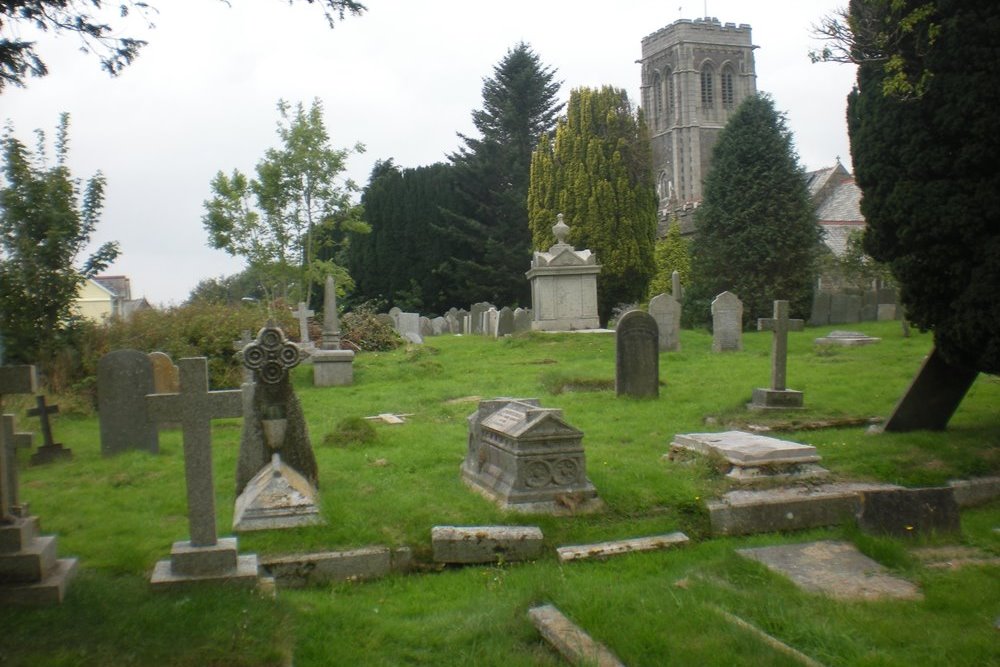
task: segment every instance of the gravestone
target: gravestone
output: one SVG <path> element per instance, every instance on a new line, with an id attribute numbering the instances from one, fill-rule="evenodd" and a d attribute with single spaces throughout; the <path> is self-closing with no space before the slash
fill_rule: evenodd
<path id="1" fill-rule="evenodd" d="M 526 275 L 530 282 L 533 314 L 532 329 L 544 331 L 566 331 L 596 329 L 600 327 L 597 303 L 597 277 L 601 270 L 595 255 L 589 250 L 576 251 L 573 246 L 565 242 L 570 230 L 563 220 L 563 214 L 558 214 L 556 224 L 551 228 L 557 242 L 546 251 L 536 251 Z"/>
<path id="2" fill-rule="evenodd" d="M 480 401 L 478 410 L 467 418 L 469 429 L 467 452 L 461 470 L 463 480 L 468 486 L 504 508 L 521 512 L 558 514 L 592 512 L 603 506 L 592 483 L 586 476 L 585 454 L 582 444 L 583 433 L 566 423 L 561 410 L 541 408 L 537 399 L 497 399 Z"/>
<path id="3" fill-rule="evenodd" d="M 674 270 L 671 275 L 671 295 L 679 304 L 683 298 L 683 290 L 681 284 L 681 278 L 678 271 Z"/>
<path id="4" fill-rule="evenodd" d="M 515 333 L 523 333 L 531 330 L 531 311 L 523 308 L 517 308 L 514 312 L 514 316 L 513 320 Z"/>
<path id="5" fill-rule="evenodd" d="M 419 316 L 419 333 L 422 338 L 426 338 L 435 335 L 430 318 L 423 316 Z"/>
<path id="6" fill-rule="evenodd" d="M 743 305 L 739 298 L 730 292 L 726 291 L 720 294 L 712 301 L 711 308 L 713 323 L 713 352 L 738 351 L 742 350 L 742 327 Z"/>
<path id="7" fill-rule="evenodd" d="M 467 335 L 471 332 L 470 327 L 470 319 L 469 321 L 470 312 L 460 308 L 455 314 L 458 324 L 458 329 L 453 329 L 453 333 L 463 334 Z"/>
<path id="8" fill-rule="evenodd" d="M 640 398 L 659 397 L 659 373 L 658 328 L 655 319 L 646 312 L 639 310 L 627 311 L 619 320 L 616 329 L 616 395 Z"/>
<path id="9" fill-rule="evenodd" d="M 979 372 L 949 363 L 933 348 L 904 394 L 899 400 L 883 429 L 890 432 L 905 432 L 915 430 L 943 430 L 977 377 Z"/>
<path id="10" fill-rule="evenodd" d="M 44 395 L 37 395 L 36 400 L 36 407 L 27 411 L 27 416 L 32 417 L 38 416 L 43 437 L 43 443 L 30 459 L 30 465 L 38 465 L 48 463 L 55 460 L 72 458 L 72 451 L 61 444 L 54 441 L 49 415 L 59 413 L 59 405 L 47 405 Z"/>
<path id="11" fill-rule="evenodd" d="M 418 313 L 404 312 L 400 311 L 396 317 L 397 327 L 397 331 L 402 338 L 412 343 L 419 344 L 423 344 L 423 339 L 420 333 L 420 317 Z"/>
<path id="12" fill-rule="evenodd" d="M 818 477 L 825 475 L 829 472 L 817 464 L 821 459 L 815 447 L 767 436 L 739 431 L 728 431 L 716 433 L 702 433 L 676 434 L 671 445 L 670 459 L 675 459 L 686 450 L 724 462 L 728 465 L 727 478 L 740 481 L 767 479 Z"/>
<path id="13" fill-rule="evenodd" d="M 180 359 L 180 392 L 171 394 L 150 394 L 145 400 L 151 421 L 179 422 L 182 427 L 186 490 L 190 536 L 190 540 L 174 542 L 170 559 L 158 561 L 150 579 L 153 590 L 165 590 L 181 584 L 213 582 L 252 585 L 257 583 L 258 563 L 255 554 L 239 556 L 236 537 L 219 539 L 217 535 L 211 441 L 211 420 L 243 416 L 243 394 L 242 390 L 208 391 L 207 359 L 201 357 Z"/>
<path id="14" fill-rule="evenodd" d="M 831 301 L 831 294 L 827 292 L 815 292 L 813 299 L 809 323 L 812 326 L 822 326 L 830 323 Z"/>
<path id="15" fill-rule="evenodd" d="M 818 337 L 814 339 L 814 343 L 820 345 L 857 346 L 862 346 L 880 342 L 882 338 L 872 337 L 860 332 L 835 330 L 822 337 Z"/>
<path id="16" fill-rule="evenodd" d="M 233 347 L 235 354 L 239 354 L 242 349 L 253 341 L 250 330 L 242 330 L 240 339 L 234 340 Z M 252 371 L 244 366 L 241 366 L 242 374 L 242 383 L 247 383 L 253 381 Z"/>
<path id="17" fill-rule="evenodd" d="M 393 307 L 388 311 L 388 315 L 392 318 L 394 324 L 398 332 L 399 320 L 399 316 L 403 311 L 398 307 Z"/>
<path id="18" fill-rule="evenodd" d="M 482 335 L 484 333 L 483 328 L 483 314 L 489 309 L 495 307 L 486 301 L 473 304 L 470 308 L 469 313 L 471 327 L 467 333 Z"/>
<path id="19" fill-rule="evenodd" d="M 792 319 L 788 318 L 789 302 L 784 300 L 775 300 L 773 308 L 773 318 L 758 318 L 758 331 L 773 331 L 771 363 L 771 388 L 754 388 L 749 408 L 755 410 L 801 408 L 803 404 L 803 394 L 799 391 L 787 389 L 786 385 L 787 365 L 787 336 L 789 331 L 802 331 L 805 323 L 800 319 Z"/>
<path id="20" fill-rule="evenodd" d="M 430 321 L 431 327 L 431 335 L 440 336 L 451 332 L 449 323 L 446 317 L 440 316 L 434 318 Z"/>
<path id="21" fill-rule="evenodd" d="M 158 394 L 173 393 L 179 392 L 179 369 L 167 354 L 159 351 L 154 351 L 148 355 L 153 367 L 153 375 L 154 393 Z M 161 422 L 156 425 L 159 430 L 180 428 L 178 424 L 172 424 Z M 249 331 L 245 334 L 249 337 Z"/>
<path id="22" fill-rule="evenodd" d="M 497 317 L 497 324 L 496 337 L 501 337 L 511 335 L 514 333 L 514 313 L 510 308 L 506 306 L 500 310 Z"/>
<path id="23" fill-rule="evenodd" d="M 907 538 L 925 537 L 929 535 L 957 535 L 961 532 L 959 508 L 952 487 L 872 490 L 861 493 L 860 509 L 857 515 L 858 525 L 862 531 L 873 534 Z"/>
<path id="24" fill-rule="evenodd" d="M 147 354 L 136 350 L 123 349 L 110 352 L 99 359 L 97 371 L 98 413 L 99 418 L 102 455 L 109 456 L 130 450 L 142 450 L 157 454 L 159 448 L 158 431 L 157 425 L 148 420 L 144 396 L 155 393 L 153 366 Z"/>
<path id="25" fill-rule="evenodd" d="M 314 311 L 307 308 L 307 304 L 299 301 L 297 309 L 293 313 L 296 317 L 299 326 L 300 348 L 307 349 L 314 347 L 310 336 L 308 318 L 315 315 Z"/>
<path id="26" fill-rule="evenodd" d="M 659 333 L 658 342 L 658 350 L 663 351 L 680 351 L 680 341 L 679 337 L 680 331 L 681 307 L 677 299 L 667 294 L 659 294 L 649 301 L 648 312 L 656 321 Z"/>
<path id="27" fill-rule="evenodd" d="M 313 363 L 313 378 L 314 386 L 324 387 L 329 386 L 345 386 L 353 384 L 353 372 L 354 350 L 340 350 L 340 329 L 337 311 L 335 282 L 332 276 L 327 276 L 324 291 L 323 326 L 321 349 L 312 351 L 311 356 Z"/>
<path id="28" fill-rule="evenodd" d="M 493 338 L 497 338 L 498 328 L 498 312 L 495 307 L 491 307 L 483 313 L 483 325 L 482 329 L 483 335 Z"/>
<path id="29" fill-rule="evenodd" d="M 243 363 L 254 372 L 254 383 L 244 385 L 243 402 L 244 420 L 237 471 L 237 497 L 234 515 L 234 531 L 289 527 L 319 523 L 317 496 L 318 476 L 316 462 L 301 406 L 292 386 L 289 374 L 305 355 L 295 344 L 286 340 L 281 330 L 269 323 L 241 353 Z"/>
<path id="30" fill-rule="evenodd" d="M 450 312 L 444 316 L 446 323 L 445 329 L 448 333 L 455 334 L 460 334 L 462 333 L 460 320 L 458 314 Z"/>
<path id="31" fill-rule="evenodd" d="M 62 601 L 69 581 L 75 574 L 77 567 L 76 558 L 60 559 L 56 557 L 57 537 L 40 535 L 38 518 L 30 515 L 26 505 L 19 496 L 16 449 L 30 443 L 30 437 L 15 432 L 13 415 L 1 415 L 0 420 L 0 605 L 38 605 L 57 604 Z M 37 393 L 37 378 L 34 366 L 0 366 L 0 413 L 3 395 Z"/>

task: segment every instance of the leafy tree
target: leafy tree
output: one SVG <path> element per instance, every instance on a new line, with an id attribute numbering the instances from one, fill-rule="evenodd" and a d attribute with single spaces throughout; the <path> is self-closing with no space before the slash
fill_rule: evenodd
<path id="1" fill-rule="evenodd" d="M 445 232 L 458 247 L 454 259 L 441 269 L 450 271 L 453 282 L 464 286 L 469 295 L 466 301 L 484 299 L 511 306 L 528 301 L 528 284 L 524 277 L 531 261 L 531 236 L 528 224 L 527 197 L 532 152 L 541 136 L 552 131 L 562 106 L 556 102 L 561 83 L 555 80 L 555 71 L 545 66 L 529 45 L 522 42 L 511 48 L 494 68 L 492 77 L 484 79 L 482 91 L 483 107 L 472 114 L 473 123 L 480 134 L 479 138 L 460 135 L 464 145 L 451 158 L 461 199 L 458 205 L 449 209 Z"/>
<path id="2" fill-rule="evenodd" d="M 0 93 L 7 84 L 23 87 L 27 76 L 41 77 L 48 74 L 48 69 L 36 49 L 36 42 L 21 39 L 22 27 L 31 27 L 43 32 L 76 33 L 81 41 L 81 51 L 97 55 L 103 68 L 113 77 L 118 74 L 138 56 L 140 49 L 148 43 L 135 38 L 119 36 L 119 30 L 106 21 L 102 15 L 114 11 L 121 19 L 137 13 L 145 19 L 148 27 L 154 27 L 148 16 L 157 10 L 149 3 L 138 0 L 3 0 L 0 4 L 0 30 L 11 35 L 0 38 Z M 331 28 L 348 13 L 359 16 L 366 8 L 354 0 L 305 0 L 309 4 L 320 5 Z"/>
<path id="3" fill-rule="evenodd" d="M 559 212 L 571 228 L 570 242 L 593 251 L 603 268 L 598 280 L 598 305 L 601 322 L 607 322 L 616 304 L 637 302 L 644 297 L 653 272 L 653 251 L 657 220 L 657 200 L 652 173 L 650 148 L 642 116 L 634 111 L 625 90 L 604 86 L 601 90 L 582 88 L 572 90 L 565 117 L 558 121 L 554 141 L 544 138 L 533 153 L 528 203 L 533 242 L 536 248 L 548 248 L 555 241 L 551 229 Z"/>
<path id="4" fill-rule="evenodd" d="M 674 216 L 669 225 L 666 235 L 655 242 L 654 253 L 655 273 L 649 287 L 648 296 L 650 298 L 662 293 L 672 292 L 672 273 L 677 270 L 682 285 L 690 284 L 691 262 L 690 240 L 682 236 L 677 218 Z"/>
<path id="5" fill-rule="evenodd" d="M 793 317 L 806 317 L 810 311 L 816 274 L 820 240 L 820 231 L 784 115 L 777 111 L 770 97 L 761 93 L 746 99 L 736 110 L 721 133 L 713 150 L 711 168 L 705 178 L 703 200 L 695 215 L 696 232 L 692 249 L 692 285 L 687 297 L 693 322 L 707 321 L 709 301 L 724 290 L 734 292 L 744 303 L 744 324 L 749 325 L 759 317 L 770 317 L 775 299 L 789 300 Z"/>
<path id="6" fill-rule="evenodd" d="M 310 301 L 313 285 L 331 272 L 337 274 L 337 283 L 347 283 L 350 279 L 346 271 L 329 260 L 318 260 L 316 252 L 316 230 L 365 232 L 368 227 L 357 218 L 350 196 L 359 189 L 350 179 L 338 183 L 351 149 L 332 149 L 323 120 L 321 103 L 316 99 L 307 112 L 301 102 L 293 109 L 283 100 L 277 104 L 281 119 L 277 125 L 282 147 L 268 149 L 256 168 L 257 179 L 249 179 L 236 169 L 230 177 L 220 171 L 212 181 L 213 198 L 204 203 L 206 211 L 203 221 L 211 246 L 245 258 L 263 284 L 284 283 L 286 290 L 295 279 L 301 300 Z M 358 153 L 365 149 L 360 143 L 352 149 Z"/>
<path id="7" fill-rule="evenodd" d="M 80 252 L 88 245 L 103 208 L 105 180 L 100 171 L 84 184 L 73 178 L 67 165 L 69 142 L 69 115 L 63 113 L 57 130 L 55 145 L 55 164 L 49 166 L 44 132 L 37 130 L 37 150 L 34 155 L 13 134 L 13 128 L 8 127 L 2 140 L 5 184 L 0 191 L 0 333 L 5 343 L 7 361 L 30 363 L 50 361 L 57 352 L 70 324 L 73 304 L 84 281 L 105 269 L 120 253 L 116 242 L 105 242 L 77 268 L 74 264 Z"/>
<path id="8" fill-rule="evenodd" d="M 242 302 L 246 299 L 257 300 L 264 300 L 267 296 L 265 286 L 261 284 L 252 271 L 246 270 L 235 274 L 213 278 L 203 279 L 193 288 L 186 302 L 188 304 L 208 303 L 234 305 Z"/>
<path id="9" fill-rule="evenodd" d="M 857 88 L 849 97 L 848 125 L 857 183 L 863 192 L 862 211 L 866 218 L 865 249 L 876 260 L 888 263 L 900 287 L 900 298 L 908 318 L 924 330 L 933 330 L 936 348 L 949 364 L 991 373 L 1000 373 L 1000 165 L 995 158 L 1000 151 L 1000 89 L 997 85 L 1000 51 L 996 36 L 1000 23 L 1000 6 L 988 0 L 916 2 L 908 0 L 850 3 L 850 55 L 859 61 Z M 880 33 L 893 24 L 907 25 L 896 40 L 883 44 L 880 60 L 855 46 L 880 42 Z M 921 86 L 909 92 L 892 85 L 893 71 L 885 66 L 890 62 Z M 869 23 L 856 20 L 869 15 Z"/>

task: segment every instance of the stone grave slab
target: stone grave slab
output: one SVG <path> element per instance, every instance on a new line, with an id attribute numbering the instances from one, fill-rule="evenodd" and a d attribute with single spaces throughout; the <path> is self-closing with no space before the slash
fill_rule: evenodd
<path id="1" fill-rule="evenodd" d="M 970 507 L 984 504 L 1000 497 L 1000 476 L 975 478 L 966 480 L 951 480 L 947 483 L 953 490 L 955 499 L 960 507 Z"/>
<path id="2" fill-rule="evenodd" d="M 961 529 L 958 505 L 951 487 L 871 490 L 861 493 L 859 511 L 857 516 L 859 528 L 866 533 L 891 535 L 897 537 L 913 537 L 931 534 L 959 534 Z"/>
<path id="3" fill-rule="evenodd" d="M 869 336 L 861 332 L 849 331 L 835 330 L 822 337 L 815 338 L 813 343 L 821 345 L 858 346 L 862 346 L 880 342 L 881 338 Z"/>
<path id="4" fill-rule="evenodd" d="M 536 559 L 541 555 L 543 544 L 543 535 L 540 528 L 531 526 L 434 526 L 431 533 L 434 561 L 441 563 L 466 564 L 523 561 Z"/>
<path id="5" fill-rule="evenodd" d="M 828 474 L 827 470 L 818 465 L 821 458 L 815 447 L 762 435 L 738 431 L 728 431 L 717 433 L 676 434 L 671 446 L 671 459 L 684 450 L 695 452 L 702 455 L 716 455 L 728 462 L 731 467 L 726 476 L 735 480 L 818 477 Z"/>
<path id="6" fill-rule="evenodd" d="M 412 562 L 412 551 L 406 546 L 394 550 L 382 545 L 349 550 L 306 553 L 261 557 L 260 564 L 262 572 L 274 578 L 279 586 L 285 588 L 298 588 L 347 581 L 367 581 L 385 576 L 391 572 L 404 572 L 410 569 Z"/>
<path id="7" fill-rule="evenodd" d="M 760 562 L 771 570 L 787 577 L 804 590 L 839 599 L 851 600 L 855 599 L 870 600 L 888 599 L 921 600 L 923 595 L 915 584 L 890 574 L 882 565 L 864 555 L 852 544 L 838 541 L 819 541 L 807 543 L 742 549 L 737 550 L 738 555 Z"/>
<path id="8" fill-rule="evenodd" d="M 545 639 L 549 643 L 572 665 L 584 665 L 596 667 L 625 667 L 623 663 L 606 647 L 592 639 L 589 635 L 552 605 L 545 605 L 529 609 L 528 614 L 532 622 Z"/>
<path id="9" fill-rule="evenodd" d="M 598 559 L 635 552 L 660 550 L 685 544 L 690 540 L 683 532 L 674 532 L 674 533 L 590 544 L 566 546 L 557 548 L 557 554 L 560 562 L 597 558 Z"/>

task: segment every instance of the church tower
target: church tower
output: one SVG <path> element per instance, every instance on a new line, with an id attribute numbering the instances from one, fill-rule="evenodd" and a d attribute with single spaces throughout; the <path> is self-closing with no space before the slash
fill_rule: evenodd
<path id="1" fill-rule="evenodd" d="M 701 201 L 703 179 L 709 168 L 712 150 L 719 133 L 742 100 L 756 93 L 756 78 L 750 25 L 722 24 L 715 17 L 691 20 L 679 20 L 642 39 L 642 104 L 651 138 L 654 175 L 657 186 L 661 224 L 674 212 L 679 213 L 683 232 L 691 231 L 692 223 L 690 213 Z"/>

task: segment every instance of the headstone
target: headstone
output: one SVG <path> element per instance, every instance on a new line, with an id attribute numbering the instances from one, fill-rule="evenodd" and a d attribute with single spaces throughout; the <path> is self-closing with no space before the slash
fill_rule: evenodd
<path id="1" fill-rule="evenodd" d="M 471 325 L 468 333 L 482 335 L 483 333 L 483 314 L 494 305 L 486 302 L 474 303 L 470 308 L 469 313 Z"/>
<path id="2" fill-rule="evenodd" d="M 671 458 L 675 458 L 684 450 L 725 461 L 728 466 L 727 477 L 741 481 L 765 478 L 770 479 L 788 477 L 796 478 L 822 476 L 829 472 L 817 465 L 821 458 L 815 447 L 762 435 L 738 431 L 728 431 L 717 433 L 702 433 L 676 434 L 671 447 Z"/>
<path id="3" fill-rule="evenodd" d="M 211 442 L 211 420 L 243 416 L 243 396 L 240 390 L 208 391 L 207 359 L 200 357 L 180 359 L 180 392 L 173 394 L 152 394 L 145 398 L 151 421 L 181 422 L 182 426 L 186 489 L 190 534 L 190 540 L 173 543 L 170 559 L 157 562 L 150 581 L 155 591 L 194 581 L 255 584 L 257 580 L 257 559 L 255 555 L 239 556 L 236 538 L 217 538 Z"/>
<path id="4" fill-rule="evenodd" d="M 671 284 L 672 288 L 671 295 L 679 304 L 683 299 L 683 290 L 681 284 L 681 278 L 678 271 L 674 270 L 671 276 Z"/>
<path id="5" fill-rule="evenodd" d="M 932 535 L 957 535 L 961 532 L 959 507 L 951 487 L 934 488 L 877 490 L 862 492 L 860 508 L 857 516 L 859 529 L 867 533 L 911 538 Z"/>
<path id="6" fill-rule="evenodd" d="M 758 318 L 758 331 L 773 331 L 771 362 L 771 388 L 755 388 L 748 407 L 755 410 L 801 408 L 803 404 L 802 392 L 786 389 L 787 363 L 787 336 L 789 331 L 802 331 L 805 323 L 800 319 L 792 319 L 788 318 L 789 302 L 784 300 L 775 300 L 773 308 L 773 318 Z"/>
<path id="7" fill-rule="evenodd" d="M 412 343 L 419 344 L 423 344 L 423 339 L 420 333 L 420 317 L 418 313 L 400 312 L 397 317 L 397 330 L 400 336 Z"/>
<path id="8" fill-rule="evenodd" d="M 307 307 L 307 304 L 299 301 L 297 309 L 293 313 L 296 317 L 299 325 L 300 347 L 306 348 L 313 346 L 309 332 L 309 327 L 308 318 L 314 316 L 315 312 Z"/>
<path id="9" fill-rule="evenodd" d="M 897 306 L 893 303 L 881 303 L 877 305 L 877 312 L 876 317 L 878 321 L 887 321 L 897 319 Z"/>
<path id="10" fill-rule="evenodd" d="M 511 335 L 514 333 L 514 313 L 510 308 L 506 306 L 500 310 L 497 317 L 497 324 L 496 337 L 501 337 Z"/>
<path id="11" fill-rule="evenodd" d="M 531 330 L 531 311 L 523 308 L 517 308 L 514 312 L 514 316 L 513 320 L 515 333 L 523 333 Z"/>
<path id="12" fill-rule="evenodd" d="M 563 215 L 559 214 L 552 230 L 557 242 L 546 251 L 534 253 L 530 269 L 525 273 L 531 284 L 533 319 L 531 329 L 545 331 L 566 331 L 596 329 L 600 327 L 597 302 L 597 278 L 602 268 L 590 250 L 577 251 L 573 246 L 565 242 L 570 230 L 563 220 Z"/>
<path id="13" fill-rule="evenodd" d="M 495 307 L 491 307 L 483 313 L 483 325 L 482 327 L 483 335 L 493 338 L 498 338 L 498 327 L 499 313 Z"/>
<path id="14" fill-rule="evenodd" d="M 661 351 L 680 351 L 680 329 L 681 309 L 679 301 L 671 295 L 665 294 L 659 294 L 650 300 L 648 308 L 649 314 L 653 317 L 657 324 L 659 335 L 657 348 Z"/>
<path id="15" fill-rule="evenodd" d="M 97 377 L 98 409 L 102 455 L 108 456 L 134 449 L 157 453 L 159 448 L 158 431 L 157 425 L 148 420 L 144 396 L 155 393 L 153 366 L 147 354 L 136 350 L 124 349 L 110 352 L 98 360 Z"/>
<path id="16" fill-rule="evenodd" d="M 880 342 L 882 338 L 872 337 L 860 332 L 835 330 L 822 337 L 815 338 L 814 343 L 820 345 L 857 346 L 861 346 Z"/>
<path id="17" fill-rule="evenodd" d="M 253 341 L 253 340 L 250 330 L 242 330 L 241 334 L 241 338 L 234 341 L 233 346 L 236 354 L 240 354 L 243 349 Z M 245 366 L 242 365 L 242 383 L 253 383 L 253 376 L 252 371 Z"/>
<path id="18" fill-rule="evenodd" d="M 461 323 L 457 314 L 449 312 L 444 316 L 446 324 L 444 331 L 451 334 L 458 334 L 462 333 L 461 328 Z"/>
<path id="19" fill-rule="evenodd" d="M 435 335 L 430 318 L 423 316 L 419 316 L 419 333 L 422 338 L 426 338 Z"/>
<path id="20" fill-rule="evenodd" d="M 933 348 L 904 394 L 897 403 L 891 415 L 883 427 L 885 431 L 896 432 L 905 432 L 915 430 L 943 430 L 977 377 L 979 372 L 950 364 Z"/>
<path id="21" fill-rule="evenodd" d="M 324 387 L 329 386 L 345 386 L 353 384 L 353 363 L 355 354 L 352 350 L 340 350 L 340 327 L 337 312 L 335 283 L 332 276 L 327 276 L 324 291 L 324 319 L 321 349 L 312 351 L 311 356 L 313 364 L 313 378 L 314 386 Z"/>
<path id="22" fill-rule="evenodd" d="M 810 326 L 822 326 L 830 323 L 831 305 L 831 294 L 828 292 L 816 292 L 813 298 L 812 307 L 809 322 Z"/>
<path id="23" fill-rule="evenodd" d="M 389 310 L 388 314 L 392 319 L 398 332 L 399 319 L 399 315 L 403 312 L 399 307 L 394 307 Z"/>
<path id="24" fill-rule="evenodd" d="M 55 460 L 72 458 L 72 451 L 61 444 L 54 441 L 49 415 L 59 413 L 59 405 L 47 405 L 44 395 L 37 395 L 36 400 L 36 407 L 27 411 L 27 416 L 31 417 L 38 416 L 43 436 L 43 443 L 30 459 L 31 465 L 38 465 L 47 463 Z"/>
<path id="25" fill-rule="evenodd" d="M 459 325 L 457 330 L 453 330 L 453 333 L 463 334 L 466 335 L 470 333 L 469 315 L 470 315 L 469 311 L 460 308 L 455 315 Z"/>
<path id="26" fill-rule="evenodd" d="M 727 291 L 718 295 L 711 304 L 711 309 L 713 320 L 713 352 L 738 351 L 742 350 L 742 327 L 743 305 L 739 298 Z"/>
<path id="27" fill-rule="evenodd" d="M 682 532 L 675 533 L 590 544 L 565 546 L 557 548 L 558 559 L 562 563 L 578 560 L 591 559 L 603 559 L 608 557 L 630 553 L 660 550 L 688 543 L 690 539 Z"/>
<path id="28" fill-rule="evenodd" d="M 583 433 L 569 425 L 563 418 L 561 410 L 541 408 L 537 399 L 499 399 L 480 401 L 479 409 L 468 417 L 469 432 L 467 453 L 461 468 L 462 480 L 473 489 L 495 502 L 502 508 L 526 512 L 560 514 L 596 511 L 603 506 L 593 485 L 587 477 L 584 452 L 582 444 Z"/>
<path id="29" fill-rule="evenodd" d="M 639 310 L 627 311 L 619 320 L 616 329 L 616 395 L 640 398 L 659 397 L 659 373 L 658 328 L 655 319 L 646 312 Z"/>
<path id="30" fill-rule="evenodd" d="M 325 280 L 324 291 L 323 324 L 321 350 L 341 350 L 340 339 L 341 334 L 337 307 L 335 281 L 333 275 L 328 275 Z"/>
<path id="31" fill-rule="evenodd" d="M 380 313 L 375 316 L 377 321 L 382 324 L 391 328 L 396 329 L 396 323 L 392 316 L 385 313 Z"/>
<path id="32" fill-rule="evenodd" d="M 450 332 L 450 325 L 445 317 L 439 316 L 434 318 L 430 321 L 431 329 L 431 335 L 436 336 L 440 336 Z"/>

